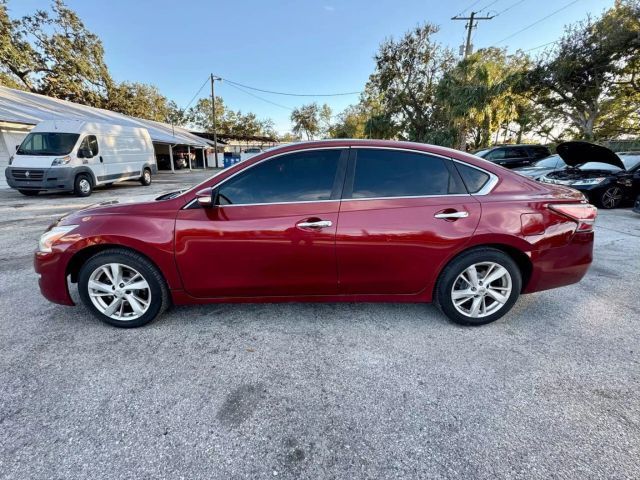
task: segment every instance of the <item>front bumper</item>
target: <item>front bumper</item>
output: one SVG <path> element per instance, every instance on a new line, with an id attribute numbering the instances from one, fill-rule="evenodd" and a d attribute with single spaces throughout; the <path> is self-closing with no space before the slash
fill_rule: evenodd
<path id="1" fill-rule="evenodd" d="M 36 251 L 34 257 L 34 268 L 39 277 L 39 285 L 42 295 L 49 301 L 59 304 L 72 306 L 75 305 L 70 295 L 67 283 L 66 267 L 68 263 L 64 252 L 54 251 L 50 252 L 44 252 Z"/>
<path id="2" fill-rule="evenodd" d="M 38 168 L 16 167 L 10 166 L 5 169 L 6 181 L 11 188 L 22 190 L 50 190 L 69 191 L 73 190 L 75 177 L 73 168 Z"/>

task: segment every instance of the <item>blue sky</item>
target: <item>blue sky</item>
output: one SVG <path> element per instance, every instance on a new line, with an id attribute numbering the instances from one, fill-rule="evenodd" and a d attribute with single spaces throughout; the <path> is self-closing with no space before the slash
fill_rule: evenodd
<path id="1" fill-rule="evenodd" d="M 457 50 L 465 35 L 465 22 L 449 19 L 474 4 L 473 11 L 488 5 L 484 12 L 513 8 L 490 21 L 482 21 L 474 35 L 475 48 L 490 46 L 568 4 L 572 0 L 404 0 L 298 1 L 126 0 L 67 0 L 67 4 L 79 14 L 89 29 L 100 36 L 104 44 L 107 62 L 115 79 L 155 84 L 162 93 L 183 106 L 187 104 L 211 72 L 237 82 L 260 88 L 286 92 L 317 93 L 361 91 L 374 66 L 373 57 L 381 41 L 388 37 L 397 37 L 416 25 L 426 21 L 440 25 L 439 41 Z M 564 25 L 592 14 L 599 14 L 613 4 L 613 0 L 579 0 L 564 10 L 497 46 L 527 49 L 555 40 L 561 33 Z M 267 103 L 240 91 L 223 82 L 215 87 L 228 106 L 273 119 L 279 132 L 288 131 L 290 110 Z M 357 100 L 357 95 L 347 97 L 309 98 L 284 97 L 253 92 L 271 101 L 291 108 L 310 101 L 327 102 L 336 113 Z M 10 15 L 17 16 L 48 6 L 47 0 L 9 0 Z M 202 96 L 209 91 L 205 86 Z"/>

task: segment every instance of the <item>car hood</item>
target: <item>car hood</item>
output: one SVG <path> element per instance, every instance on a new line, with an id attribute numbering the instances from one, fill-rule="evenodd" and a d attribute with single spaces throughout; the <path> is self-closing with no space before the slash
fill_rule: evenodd
<path id="1" fill-rule="evenodd" d="M 597 162 L 609 164 L 625 170 L 625 167 L 621 159 L 612 151 L 605 147 L 587 142 L 581 141 L 562 142 L 556 147 L 556 151 L 568 166 L 574 166 L 590 162 Z"/>

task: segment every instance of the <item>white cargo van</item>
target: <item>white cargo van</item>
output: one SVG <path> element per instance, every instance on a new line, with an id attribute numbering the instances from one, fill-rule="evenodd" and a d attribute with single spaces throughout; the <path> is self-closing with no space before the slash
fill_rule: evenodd
<path id="1" fill-rule="evenodd" d="M 90 195 L 96 185 L 106 185 L 125 180 L 138 180 L 144 185 L 151 184 L 151 175 L 157 173 L 157 166 L 152 142 L 147 129 L 112 124 L 72 120 L 56 121 L 42 121 L 28 134 L 9 161 L 5 174 L 9 186 L 26 195 L 36 195 L 42 191 L 69 191 L 83 197 Z"/>

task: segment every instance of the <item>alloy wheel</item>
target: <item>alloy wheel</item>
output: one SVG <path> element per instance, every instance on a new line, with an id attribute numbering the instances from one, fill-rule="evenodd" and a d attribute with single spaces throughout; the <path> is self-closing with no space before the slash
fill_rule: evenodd
<path id="1" fill-rule="evenodd" d="M 602 203 L 605 208 L 614 208 L 619 204 L 622 199 L 622 190 L 618 187 L 611 187 L 605 191 L 602 197 Z"/>
<path id="2" fill-rule="evenodd" d="M 134 320 L 145 314 L 151 303 L 151 290 L 149 284 L 139 272 L 131 267 L 120 263 L 109 263 L 96 268 L 90 275 L 88 283 L 88 292 L 92 303 L 100 312 L 111 319 L 123 321 Z"/>
<path id="3" fill-rule="evenodd" d="M 505 267 L 495 262 L 483 262 L 471 265 L 459 274 L 452 286 L 451 295 L 453 304 L 458 312 L 468 317 L 477 318 L 485 317 L 493 314 L 502 308 L 507 303 L 512 291 L 512 281 L 511 276 Z"/>

